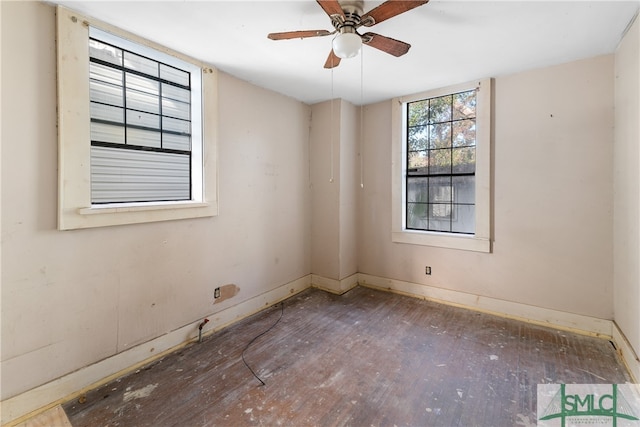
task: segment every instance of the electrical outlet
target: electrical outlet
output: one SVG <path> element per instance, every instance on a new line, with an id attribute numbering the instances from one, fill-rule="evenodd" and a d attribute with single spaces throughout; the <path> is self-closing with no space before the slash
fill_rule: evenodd
<path id="1" fill-rule="evenodd" d="M 216 287 L 218 288 L 215 288 L 214 293 L 214 299 L 216 299 L 220 297 L 220 287 Z"/>
<path id="2" fill-rule="evenodd" d="M 430 266 L 426 266 L 425 269 L 425 274 L 427 275 L 431 275 L 431 268 Z"/>

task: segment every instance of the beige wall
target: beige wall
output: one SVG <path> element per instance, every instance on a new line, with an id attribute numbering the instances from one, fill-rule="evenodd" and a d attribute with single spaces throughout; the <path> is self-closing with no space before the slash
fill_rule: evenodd
<path id="1" fill-rule="evenodd" d="M 199 321 L 205 317 L 310 273 L 310 236 L 308 150 L 310 107 L 292 99 L 256 87 L 220 73 L 219 184 L 220 216 L 211 218 L 60 232 L 56 230 L 57 174 L 55 31 L 54 7 L 38 2 L 2 2 L 2 400 L 176 329 Z M 240 287 L 239 295 L 213 306 L 213 288 L 232 283 Z"/>
<path id="2" fill-rule="evenodd" d="M 312 105 L 312 123 L 310 133 L 310 150 L 311 204 L 311 221 L 313 225 L 311 232 L 311 273 L 330 279 L 339 280 L 340 268 L 339 248 L 340 244 L 340 211 L 339 207 L 341 174 L 340 163 L 340 114 L 342 102 L 338 100 Z"/>
<path id="3" fill-rule="evenodd" d="M 612 284 L 612 240 L 613 54 L 558 66 L 495 78 L 493 168 L 493 253 L 489 254 L 396 243 L 391 243 L 391 106 L 389 100 L 365 108 L 364 189 L 362 193 L 362 223 L 358 271 L 366 274 L 606 319 L 613 317 Z M 432 266 L 432 276 L 425 276 L 425 265 Z"/>
<path id="4" fill-rule="evenodd" d="M 360 182 L 358 158 L 359 142 L 359 109 L 344 100 L 336 100 L 312 105 L 312 126 L 310 136 L 310 155 L 312 207 L 312 273 L 323 278 L 338 281 L 357 273 L 357 195 Z"/>
<path id="5" fill-rule="evenodd" d="M 340 270 L 339 279 L 343 279 L 358 272 L 357 259 L 357 246 L 358 196 L 360 187 L 359 138 L 360 109 L 345 101 L 342 101 L 341 115 L 340 174 L 341 179 L 340 186 Z"/>
<path id="6" fill-rule="evenodd" d="M 615 122 L 614 175 L 614 312 L 615 320 L 635 350 L 636 354 L 640 354 L 640 176 L 640 30 L 640 24 L 637 19 L 618 47 L 615 57 L 615 103 L 616 109 Z"/>

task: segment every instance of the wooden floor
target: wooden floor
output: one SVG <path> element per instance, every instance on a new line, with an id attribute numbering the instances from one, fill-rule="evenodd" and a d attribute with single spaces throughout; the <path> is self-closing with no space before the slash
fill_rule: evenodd
<path id="1" fill-rule="evenodd" d="M 341 296 L 310 289 L 285 301 L 283 307 L 273 307 L 151 364 L 135 373 L 88 393 L 84 399 L 67 403 L 64 408 L 73 426 L 388 426 L 532 426 L 536 424 L 536 383 L 622 383 L 632 381 L 609 341 L 544 328 L 516 321 L 380 291 L 358 287 Z M 276 322 L 282 314 L 282 318 L 270 331 L 255 340 L 245 353 L 245 360 L 266 384 L 261 384 L 243 363 L 242 352 L 249 342 Z"/>

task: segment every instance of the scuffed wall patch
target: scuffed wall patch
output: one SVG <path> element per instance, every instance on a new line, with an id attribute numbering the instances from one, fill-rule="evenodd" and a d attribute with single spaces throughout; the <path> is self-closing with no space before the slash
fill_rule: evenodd
<path id="1" fill-rule="evenodd" d="M 228 284 L 220 287 L 220 297 L 214 300 L 214 304 L 216 304 L 224 301 L 233 297 L 239 293 L 240 289 L 237 285 L 233 284 Z"/>

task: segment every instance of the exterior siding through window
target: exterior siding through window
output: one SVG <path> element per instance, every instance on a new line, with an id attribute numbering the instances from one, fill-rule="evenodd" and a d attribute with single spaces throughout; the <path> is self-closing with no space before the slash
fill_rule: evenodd
<path id="1" fill-rule="evenodd" d="M 90 62 L 91 167 L 91 204 L 170 201 L 191 200 L 191 76 L 189 72 L 137 54 L 92 37 L 89 44 Z"/>

